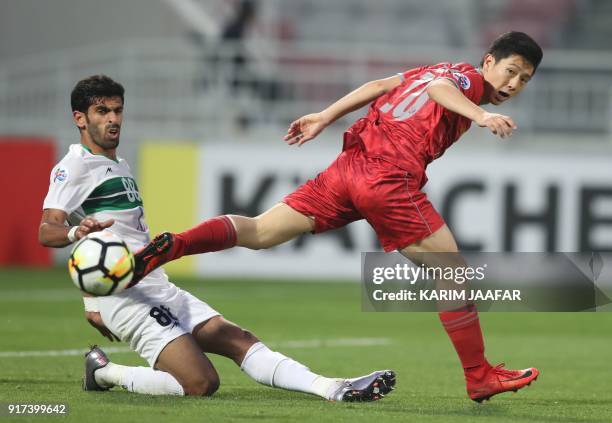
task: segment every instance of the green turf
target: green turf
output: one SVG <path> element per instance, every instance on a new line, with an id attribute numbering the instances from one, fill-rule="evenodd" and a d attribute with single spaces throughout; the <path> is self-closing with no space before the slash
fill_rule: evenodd
<path id="1" fill-rule="evenodd" d="M 71 409 L 66 420 L 82 422 L 191 421 L 335 421 L 513 422 L 517 421 L 566 422 L 612 421 L 612 396 L 610 359 L 612 355 L 612 313 L 563 314 L 559 313 L 489 313 L 481 315 L 490 361 L 506 361 L 509 367 L 538 366 L 543 374 L 534 385 L 515 394 L 504 394 L 481 406 L 467 400 L 458 360 L 435 315 L 430 313 L 361 313 L 359 287 L 355 284 L 312 282 L 286 283 L 259 281 L 190 280 L 178 278 L 177 283 L 208 302 L 230 319 L 253 331 L 263 340 L 278 345 L 290 340 L 350 338 L 386 338 L 392 343 L 386 346 L 305 348 L 285 345 L 283 352 L 309 365 L 314 371 L 333 376 L 353 376 L 382 368 L 392 368 L 398 372 L 398 389 L 382 401 L 366 404 L 341 404 L 327 402 L 312 396 L 272 389 L 254 383 L 225 358 L 212 357 L 221 377 L 221 388 L 212 399 L 143 396 L 116 389 L 112 392 L 94 393 L 81 391 L 82 358 L 77 356 L 0 358 L 0 402 L 67 403 Z M 79 293 L 69 282 L 64 269 L 48 271 L 0 270 L 0 351 L 59 350 L 83 348 L 91 343 L 110 344 L 93 330 L 84 319 Z M 111 360 L 130 365 L 145 365 L 135 353 L 113 353 Z M 61 420 L 57 418 L 0 418 L 9 421 Z"/>

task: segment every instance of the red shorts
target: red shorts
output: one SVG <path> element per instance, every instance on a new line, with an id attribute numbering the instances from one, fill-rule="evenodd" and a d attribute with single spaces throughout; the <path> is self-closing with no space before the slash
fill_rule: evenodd
<path id="1" fill-rule="evenodd" d="M 283 202 L 304 215 L 315 217 L 315 234 L 344 226 L 352 222 L 365 218 L 374 229 L 383 248 L 387 252 L 403 248 L 427 237 L 444 225 L 444 221 L 428 200 L 426 194 L 420 190 L 420 181 L 404 170 L 378 158 L 367 157 L 360 148 L 354 147 L 341 153 L 338 157 L 328 168 L 284 198 Z"/>

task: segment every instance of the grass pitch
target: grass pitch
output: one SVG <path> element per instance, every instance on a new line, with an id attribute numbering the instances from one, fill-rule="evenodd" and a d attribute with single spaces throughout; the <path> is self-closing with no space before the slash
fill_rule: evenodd
<path id="1" fill-rule="evenodd" d="M 85 322 L 79 292 L 72 286 L 64 269 L 41 271 L 0 269 L 0 403 L 67 403 L 70 411 L 66 417 L 7 417 L 0 413 L 0 420 L 15 421 L 135 422 L 140 421 L 190 422 L 195 421 L 276 421 L 335 421 L 503 422 L 532 421 L 558 423 L 612 421 L 612 373 L 610 362 L 612 355 L 612 313 L 481 313 L 488 358 L 494 363 L 505 361 L 510 368 L 537 367 L 543 372 L 537 382 L 515 394 L 503 394 L 480 406 L 467 398 L 458 359 L 434 313 L 364 313 L 360 311 L 359 285 L 341 283 L 202 280 L 176 278 L 176 283 L 209 303 L 231 320 L 249 329 L 272 347 L 310 366 L 313 371 L 332 376 L 356 376 L 378 369 L 391 368 L 398 372 L 398 389 L 382 401 L 364 404 L 331 403 L 312 396 L 268 388 L 252 381 L 227 359 L 211 356 L 221 378 L 221 389 L 211 398 L 157 397 L 134 394 L 116 388 L 110 392 L 82 392 L 80 382 L 83 370 L 82 355 L 69 355 L 66 350 L 83 349 L 92 343 L 125 348 L 125 344 L 111 344 Z M 111 360 L 126 365 L 146 365 L 134 352 L 109 353 Z M 39 356 L 19 356 L 15 353 L 38 351 Z"/>

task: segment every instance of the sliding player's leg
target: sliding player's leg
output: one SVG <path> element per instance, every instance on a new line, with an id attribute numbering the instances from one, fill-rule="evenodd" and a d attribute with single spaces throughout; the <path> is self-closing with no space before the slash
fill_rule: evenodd
<path id="1" fill-rule="evenodd" d="M 167 344 L 159 355 L 155 368 L 149 367 L 125 366 L 111 362 L 102 350 L 98 347 L 93 347 L 86 356 L 86 372 L 84 380 L 84 389 L 89 390 L 106 390 L 118 385 L 131 392 L 153 395 L 183 395 L 210 396 L 219 388 L 219 376 L 214 368 L 190 334 L 184 334 Z"/>
<path id="2" fill-rule="evenodd" d="M 390 371 L 379 371 L 356 379 L 328 378 L 314 373 L 306 366 L 278 352 L 272 351 L 254 335 L 220 316 L 217 316 L 196 326 L 193 331 L 194 336 L 200 346 L 204 351 L 224 356 L 233 360 L 250 377 L 260 383 L 268 386 L 317 395 L 327 400 L 342 401 L 371 401 L 379 399 L 392 390 L 395 383 L 395 374 Z"/>
<path id="3" fill-rule="evenodd" d="M 216 310 L 170 282 L 163 271 L 159 270 L 146 277 L 143 283 L 129 289 L 124 295 L 103 297 L 98 297 L 101 318 L 107 328 L 135 351 L 148 362 L 150 367 L 129 367 L 111 363 L 99 348 L 94 348 L 86 357 L 86 371 L 84 389 L 89 390 L 107 389 L 113 386 L 122 386 L 133 392 L 161 395 L 165 394 L 182 395 L 212 395 L 219 386 L 219 378 L 215 370 L 192 335 L 193 328 L 198 324 L 219 315 Z"/>
<path id="4" fill-rule="evenodd" d="M 156 368 L 169 373 L 178 381 L 183 388 L 186 395 L 209 396 L 216 392 L 219 387 L 220 383 L 219 377 L 214 367 L 208 358 L 202 352 L 201 348 L 195 339 L 191 334 L 187 334 L 178 338 L 167 345 L 161 353 L 157 362 Z"/>
<path id="5" fill-rule="evenodd" d="M 280 203 L 255 218 L 233 215 L 223 215 L 205 221 L 183 232 L 174 234 L 166 232 L 159 235 L 143 249 L 135 254 L 136 264 L 133 284 L 156 268 L 170 261 L 175 260 L 183 256 L 224 250 L 237 246 L 245 247 L 256 250 L 269 248 L 286 242 L 304 233 L 313 231 L 315 226 L 313 219 L 298 212 L 284 203 Z"/>
<path id="6" fill-rule="evenodd" d="M 507 370 L 500 366 L 492 367 L 485 358 L 484 351 L 484 342 L 480 325 L 478 313 L 474 304 L 467 303 L 446 303 L 440 306 L 439 317 L 460 359 L 464 372 L 467 384 L 467 389 L 469 397 L 478 402 L 485 400 L 496 394 L 508 391 L 515 391 L 530 384 L 540 374 L 536 368 L 530 368 L 522 370 Z M 459 254 L 455 240 L 447 225 L 442 227 L 424 239 L 415 242 L 400 250 L 402 254 L 417 264 L 423 264 L 429 267 L 454 267 L 467 266 L 464 260 Z M 455 284 L 451 289 L 457 289 Z"/>

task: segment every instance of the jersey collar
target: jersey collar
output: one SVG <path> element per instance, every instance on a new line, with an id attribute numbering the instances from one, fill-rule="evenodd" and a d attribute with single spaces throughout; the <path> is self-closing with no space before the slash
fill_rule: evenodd
<path id="1" fill-rule="evenodd" d="M 102 154 L 99 154 L 93 153 L 91 149 L 87 146 L 81 143 L 81 147 L 90 153 L 90 154 L 104 157 L 117 163 L 119 163 L 119 161 L 106 156 Z"/>

